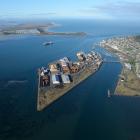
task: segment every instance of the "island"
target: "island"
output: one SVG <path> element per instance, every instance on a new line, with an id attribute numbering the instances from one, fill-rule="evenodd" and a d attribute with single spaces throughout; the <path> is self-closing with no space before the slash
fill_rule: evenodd
<path id="1" fill-rule="evenodd" d="M 38 87 L 37 106 L 37 110 L 40 111 L 47 107 L 62 96 L 79 84 L 87 78 L 98 70 L 99 70 L 100 67 L 103 61 L 101 56 L 99 53 L 91 51 L 92 52 L 87 53 L 87 54 L 83 52 L 78 52 L 77 54 L 78 60 L 75 62 L 71 61 L 68 57 L 65 57 L 61 59 L 51 63 L 44 67 L 38 69 Z"/>
<path id="2" fill-rule="evenodd" d="M 104 48 L 118 56 L 123 68 L 121 73 L 119 76 L 119 80 L 115 91 L 115 95 L 132 96 L 140 96 L 140 36 L 129 36 L 127 37 L 117 37 L 105 40 L 103 40 L 100 42 L 100 46 Z"/>

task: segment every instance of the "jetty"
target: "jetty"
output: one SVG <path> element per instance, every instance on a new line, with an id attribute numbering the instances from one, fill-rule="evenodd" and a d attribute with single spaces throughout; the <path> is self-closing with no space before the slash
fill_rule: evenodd
<path id="1" fill-rule="evenodd" d="M 56 61 L 49 64 L 45 67 L 39 68 L 38 73 L 38 89 L 37 106 L 37 110 L 40 111 L 47 107 L 55 101 L 64 95 L 69 91 L 87 78 L 98 70 L 99 70 L 100 67 L 103 61 L 101 55 L 95 52 L 92 51 L 88 53 L 87 54 L 83 52 L 78 52 L 77 55 L 78 59 L 76 62 L 72 62 L 69 58 L 65 57 L 61 59 Z"/>

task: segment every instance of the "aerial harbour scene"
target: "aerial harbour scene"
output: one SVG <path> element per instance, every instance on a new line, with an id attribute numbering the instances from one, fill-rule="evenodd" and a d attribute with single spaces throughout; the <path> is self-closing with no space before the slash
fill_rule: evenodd
<path id="1" fill-rule="evenodd" d="M 140 4 L 139 0 L 124 0 L 120 1 L 116 0 L 86 0 L 70 0 L 72 1 L 62 0 L 59 1 L 55 0 L 26 0 L 22 1 L 12 0 L 1 1 L 0 8 L 0 140 L 93 140 L 140 140 Z"/>

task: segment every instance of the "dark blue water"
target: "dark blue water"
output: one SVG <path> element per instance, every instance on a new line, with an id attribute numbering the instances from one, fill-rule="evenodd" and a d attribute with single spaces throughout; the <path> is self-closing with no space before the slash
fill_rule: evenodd
<path id="1" fill-rule="evenodd" d="M 55 21 L 63 26 L 50 30 L 61 31 L 84 31 L 88 33 L 88 35 L 84 37 L 48 36 L 24 36 L 14 37 L 11 39 L 0 41 L 0 140 L 37 140 L 41 139 L 54 140 L 58 139 L 65 140 L 76 140 L 78 139 L 83 140 L 87 139 L 88 140 L 121 140 L 119 139 L 128 140 L 135 140 L 140 139 L 140 98 L 132 97 L 113 97 L 109 99 L 107 97 L 107 91 L 109 88 L 113 92 L 117 83 L 119 74 L 121 70 L 121 65 L 118 63 L 104 63 L 98 72 L 90 77 L 53 104 L 42 112 L 36 112 L 37 88 L 37 68 L 46 65 L 50 62 L 65 56 L 67 56 L 75 60 L 75 53 L 80 50 L 88 51 L 92 49 L 93 45 L 106 38 L 114 36 L 119 36 L 123 35 L 136 34 L 140 33 L 140 28 L 136 25 L 121 23 L 116 24 L 100 21 L 69 21 L 60 20 Z M 103 57 L 110 60 L 117 58 L 96 45 L 95 50 L 101 53 Z M 51 40 L 55 42 L 54 46 L 43 47 L 42 42 Z"/>

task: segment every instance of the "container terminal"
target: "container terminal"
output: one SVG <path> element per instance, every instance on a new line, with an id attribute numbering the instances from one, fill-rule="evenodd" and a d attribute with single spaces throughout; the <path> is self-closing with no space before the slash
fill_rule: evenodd
<path id="1" fill-rule="evenodd" d="M 66 57 L 51 63 L 47 65 L 49 66 L 43 67 L 38 69 L 38 89 L 37 106 L 37 110 L 40 111 L 47 107 L 52 103 L 58 99 L 81 82 L 94 73 L 99 69 L 103 61 L 101 56 L 99 53 L 92 51 L 86 54 L 86 53 L 81 51 L 77 53 L 77 58 L 78 58 L 76 62 L 71 61 L 68 57 Z"/>

